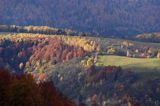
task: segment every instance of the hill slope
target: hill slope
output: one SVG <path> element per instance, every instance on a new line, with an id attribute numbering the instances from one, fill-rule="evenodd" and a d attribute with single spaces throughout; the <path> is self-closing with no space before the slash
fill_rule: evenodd
<path id="1" fill-rule="evenodd" d="M 84 31 L 95 33 L 98 33 L 106 35 L 131 35 L 139 33 L 148 32 L 160 32 L 160 19 L 159 21 L 160 13 L 160 6 L 159 8 L 160 2 L 157 0 L 68 0 L 26 0 L 2 0 L 0 3 L 0 20 L 1 24 L 5 24 L 28 25 L 46 25 L 54 27 L 66 28 L 70 28 L 75 30 Z"/>
<path id="2" fill-rule="evenodd" d="M 142 59 L 133 59 L 125 57 L 115 57 L 113 56 L 109 57 L 106 66 L 97 66 L 93 64 L 98 60 L 96 58 L 99 53 L 105 52 L 108 47 L 112 44 L 112 48 L 117 47 L 119 48 L 119 46 L 123 40 L 111 39 L 105 38 L 102 42 L 101 38 L 91 37 L 67 36 L 32 34 L 18 33 L 20 34 L 12 33 L 2 33 L 0 36 L 0 67 L 2 67 L 13 72 L 17 72 L 18 73 L 23 72 L 31 74 L 37 83 L 45 81 L 51 81 L 57 89 L 72 100 L 77 104 L 84 103 L 89 106 L 94 105 L 99 105 L 101 106 L 106 105 L 110 105 L 114 106 L 125 105 L 129 104 L 133 106 L 137 104 L 141 105 L 151 105 L 149 106 L 159 105 L 159 98 L 160 88 L 159 84 L 160 80 L 158 71 L 154 70 L 155 68 L 159 68 L 158 61 L 160 60 L 154 58 L 141 60 Z M 129 64 L 130 63 L 142 63 L 141 66 L 148 68 L 150 65 L 153 69 L 154 67 L 153 71 L 148 71 L 144 70 L 144 73 L 151 72 L 150 77 L 145 77 L 141 77 L 139 73 L 134 72 L 139 70 L 133 65 L 130 67 L 134 69 L 134 71 L 115 66 L 108 66 L 109 64 L 113 65 L 122 64 L 127 65 L 127 60 Z M 153 46 L 158 46 L 158 44 L 152 44 L 148 43 L 152 48 L 157 49 Z M 136 43 L 132 48 L 137 44 L 140 46 L 145 43 L 136 42 Z M 144 64 L 145 62 L 150 62 L 146 67 Z M 104 62 L 108 59 L 103 56 Z M 128 46 L 132 43 L 127 42 Z M 101 50 L 102 47 L 106 47 L 105 48 Z M 2 81 L 3 84 L 6 81 Z M 158 72 L 154 74 L 153 72 Z"/>

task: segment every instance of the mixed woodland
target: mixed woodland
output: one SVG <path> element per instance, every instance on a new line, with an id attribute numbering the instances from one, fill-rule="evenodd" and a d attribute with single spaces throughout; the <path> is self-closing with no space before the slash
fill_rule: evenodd
<path id="1" fill-rule="evenodd" d="M 8 33 L 4 32 L 6 33 L 1 33 L 0 40 L 0 67 L 3 69 L 2 74 L 2 79 L 4 75 L 6 77 L 2 80 L 8 80 L 8 84 L 0 87 L 3 87 L 0 93 L 3 96 L 1 93 L 11 90 L 10 94 L 4 95 L 5 97 L 0 97 L 2 99 L 6 98 L 7 103 L 13 105 L 17 104 L 31 105 L 35 106 L 36 103 L 43 103 L 51 106 L 56 103 L 60 103 L 60 106 L 66 106 L 67 103 L 69 106 L 76 105 L 82 106 L 89 105 L 103 106 L 112 105 L 155 105 L 159 105 L 160 95 L 160 88 L 159 84 L 160 84 L 159 72 L 156 68 L 152 72 L 157 72 L 155 75 L 143 76 L 142 73 L 137 73 L 134 68 L 132 69 L 127 69 L 120 66 L 107 66 L 102 63 L 97 63 L 100 55 L 107 56 L 122 56 L 128 58 L 145 58 L 143 59 L 157 58 L 157 61 L 160 57 L 159 48 L 158 44 L 146 43 L 140 42 L 136 42 L 128 40 L 106 38 L 88 37 L 77 36 L 55 35 L 36 34 L 28 33 Z M 36 90 L 36 94 L 31 98 L 30 98 L 35 89 Z M 26 99 L 28 100 L 27 104 L 22 100 Z M 8 87 L 7 87 L 13 84 L 13 88 Z M 25 94 L 28 89 L 30 93 Z M 60 95 L 56 100 L 54 96 L 58 96 Z M 24 95 L 20 99 L 19 95 Z M 35 101 L 31 100 L 35 97 Z M 3 85 L 3 81 L 1 83 Z M 38 98 L 36 97 L 38 94 Z M 17 101 L 11 100 L 13 99 Z M 54 95 L 52 96 L 47 95 Z"/>
<path id="2" fill-rule="evenodd" d="M 40 26 L 45 25 L 53 27 L 62 28 L 67 28 L 75 30 L 82 32 L 90 32 L 94 34 L 98 34 L 106 36 L 107 35 L 123 36 L 134 35 L 140 33 L 152 32 L 156 32 L 160 31 L 160 19 L 159 21 L 160 14 L 159 9 L 160 11 L 160 0 L 68 0 L 30 0 L 2 0 L 0 3 L 0 20 L 1 24 L 14 25 L 22 25 L 20 26 L 29 25 L 35 25 Z"/>

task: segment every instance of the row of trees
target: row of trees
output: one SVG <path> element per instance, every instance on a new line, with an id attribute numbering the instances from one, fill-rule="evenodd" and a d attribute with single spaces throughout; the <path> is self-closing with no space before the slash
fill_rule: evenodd
<path id="1" fill-rule="evenodd" d="M 36 33 L 43 34 L 47 34 L 52 35 L 50 34 L 55 35 L 53 34 L 60 35 L 64 35 L 79 36 L 87 36 L 91 34 L 87 33 L 77 32 L 70 29 L 62 29 L 54 28 L 46 26 L 24 26 L 8 25 L 0 25 L 0 32 L 9 32 L 24 33 Z"/>

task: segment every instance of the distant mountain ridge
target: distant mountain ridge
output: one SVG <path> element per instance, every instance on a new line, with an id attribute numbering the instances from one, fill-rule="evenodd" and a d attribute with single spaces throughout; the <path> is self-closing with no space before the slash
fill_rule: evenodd
<path id="1" fill-rule="evenodd" d="M 96 34 L 98 33 L 104 35 L 118 35 L 122 36 L 131 35 L 135 35 L 141 33 L 156 32 L 160 32 L 160 18 L 159 20 L 160 14 L 160 1 L 156 0 L 2 0 L 0 3 L 0 24 L 5 24 L 12 25 L 10 24 L 21 25 L 36 25 L 41 26 L 41 25 L 45 26 L 45 25 L 53 27 L 62 28 L 67 28 L 79 31 L 86 32 L 90 32 Z"/>

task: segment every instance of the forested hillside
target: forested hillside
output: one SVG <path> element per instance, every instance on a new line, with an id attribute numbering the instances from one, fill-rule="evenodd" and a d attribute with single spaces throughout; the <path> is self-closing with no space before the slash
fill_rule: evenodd
<path id="1" fill-rule="evenodd" d="M 154 106 L 159 105 L 160 84 L 159 57 L 160 59 L 159 44 L 145 43 L 129 41 L 117 39 L 94 37 L 71 36 L 61 35 L 51 35 L 24 33 L 0 33 L 0 68 L 5 69 L 0 71 L 0 105 L 6 103 L 13 105 L 27 104 L 27 106 L 33 103 L 37 104 L 41 103 L 47 106 L 54 106 L 57 102 L 58 106 L 73 106 L 75 104 L 79 106 L 85 106 L 84 103 L 88 106 L 103 106 L 110 105 L 114 106 L 119 105 L 127 105 L 131 106 L 146 105 Z M 59 91 L 63 93 L 64 96 L 60 96 Z M 9 70 L 9 75 L 4 70 Z M 119 55 L 117 56 L 110 56 L 112 55 Z M 33 101 L 31 97 L 35 98 Z M 73 104 L 70 100 L 74 101 Z M 67 96 L 70 99 L 66 99 Z M 16 96 L 21 95 L 23 96 Z"/>
<path id="2" fill-rule="evenodd" d="M 22 70 L 22 72 L 26 66 L 26 70 L 32 71 L 39 70 L 44 71 L 44 69 L 48 63 L 53 64 L 61 63 L 65 61 L 67 61 L 75 57 L 84 57 L 88 52 L 95 51 L 97 47 L 96 43 L 85 39 L 86 38 L 77 37 L 71 38 L 73 37 L 57 36 L 52 36 L 38 35 L 38 34 L 33 36 L 32 34 L 6 34 L 8 35 L 1 36 L 0 39 L 0 63 L 1 61 L 0 67 L 4 67 L 7 65 L 12 69 L 18 71 Z"/>
<path id="3" fill-rule="evenodd" d="M 160 106 L 160 23 L 160 0 L 0 0 L 0 106 Z"/>
<path id="4" fill-rule="evenodd" d="M 3 106 L 56 106 L 75 106 L 75 104 L 70 100 L 66 97 L 61 94 L 54 86 L 51 82 L 48 82 L 36 83 L 31 75 L 24 74 L 20 76 L 16 74 L 10 74 L 5 71 L 7 70 L 1 69 L 0 70 L 0 105 Z"/>
<path id="5" fill-rule="evenodd" d="M 0 24 L 4 24 L 27 25 L 46 25 L 54 27 L 63 28 L 68 28 L 80 31 L 98 33 L 105 35 L 133 35 L 138 33 L 149 32 L 160 32 L 160 19 L 159 21 L 160 13 L 160 0 L 0 0 Z"/>

